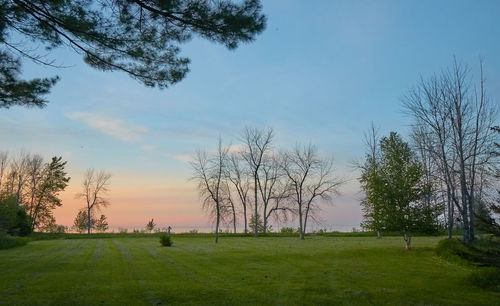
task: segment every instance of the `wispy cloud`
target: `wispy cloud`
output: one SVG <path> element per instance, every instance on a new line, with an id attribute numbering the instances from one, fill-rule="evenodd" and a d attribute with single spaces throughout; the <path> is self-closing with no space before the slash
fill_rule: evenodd
<path id="1" fill-rule="evenodd" d="M 131 142 L 140 140 L 143 134 L 149 130 L 145 127 L 141 126 L 127 123 L 120 119 L 106 116 L 83 112 L 74 112 L 67 114 L 67 117 L 71 119 L 85 124 L 92 128 L 97 130 L 105 134 L 120 140 L 125 141 Z"/>
<path id="2" fill-rule="evenodd" d="M 183 162 L 188 163 L 192 161 L 194 159 L 192 155 L 186 154 L 179 154 L 177 155 L 167 155 L 170 157 Z"/>
<path id="3" fill-rule="evenodd" d="M 156 146 L 152 145 L 142 145 L 141 148 L 144 151 L 151 152 L 155 150 L 156 148 Z"/>

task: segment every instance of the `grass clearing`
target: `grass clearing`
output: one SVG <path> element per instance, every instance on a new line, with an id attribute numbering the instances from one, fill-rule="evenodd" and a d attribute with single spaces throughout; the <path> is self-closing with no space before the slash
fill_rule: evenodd
<path id="1" fill-rule="evenodd" d="M 477 268 L 447 261 L 437 256 L 435 250 L 439 237 L 415 237 L 413 250 L 405 252 L 401 237 L 386 237 L 380 240 L 372 237 L 309 237 L 304 241 L 291 237 L 267 237 L 258 239 L 243 237 L 224 237 L 217 246 L 209 236 L 191 237 L 173 236 L 173 247 L 161 247 L 158 237 L 38 240 L 23 247 L 0 251 L 0 305 L 27 304 L 43 305 L 56 304 L 87 305 L 91 304 L 152 305 L 179 304 L 368 304 L 434 304 L 491 305 L 500 301 L 500 293 L 474 287 L 467 280 Z"/>

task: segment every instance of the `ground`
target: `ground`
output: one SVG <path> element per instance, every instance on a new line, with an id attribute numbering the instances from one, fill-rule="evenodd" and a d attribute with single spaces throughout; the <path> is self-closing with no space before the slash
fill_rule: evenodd
<path id="1" fill-rule="evenodd" d="M 434 249 L 440 237 L 414 237 L 412 251 L 405 251 L 401 237 L 386 237 L 382 239 L 371 237 L 308 237 L 304 242 L 295 237 L 265 237 L 257 239 L 248 237 L 222 237 L 217 246 L 209 236 L 173 237 L 173 247 L 161 247 L 158 237 L 125 238 L 39 240 L 31 242 L 26 246 L 0 251 L 0 305 L 28 304 L 41 305 L 103 305 L 230 304 L 270 304 L 275 305 L 318 304 L 445 305 L 453 304 L 470 305 L 492 305 L 500 301 L 500 293 L 474 287 L 466 280 L 475 268 L 449 262 L 437 256 Z"/>

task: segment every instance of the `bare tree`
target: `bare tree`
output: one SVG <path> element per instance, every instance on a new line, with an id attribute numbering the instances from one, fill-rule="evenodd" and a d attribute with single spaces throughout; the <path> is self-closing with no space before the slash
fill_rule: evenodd
<path id="1" fill-rule="evenodd" d="M 281 163 L 284 157 L 279 154 L 269 154 L 264 157 L 260 170 L 258 183 L 258 187 L 262 201 L 263 221 L 263 232 L 266 233 L 268 227 L 269 219 L 273 213 L 276 214 L 280 211 L 284 212 L 289 211 L 287 207 L 282 205 L 289 194 L 287 179 L 288 179 L 282 169 Z"/>
<path id="2" fill-rule="evenodd" d="M 259 172 L 263 162 L 267 155 L 270 153 L 272 141 L 274 134 L 273 129 L 270 128 L 265 130 L 263 129 L 252 128 L 246 127 L 243 132 L 242 139 L 245 146 L 245 150 L 243 154 L 243 158 L 247 163 L 251 172 L 254 183 L 253 185 L 254 189 L 254 216 L 259 216 L 258 209 L 258 192 L 260 183 Z M 255 217 L 254 232 L 254 237 L 258 237 L 258 218 Z"/>
<path id="3" fill-rule="evenodd" d="M 27 164 L 28 185 L 27 196 L 28 198 L 27 209 L 30 216 L 33 216 L 37 208 L 38 196 L 40 192 L 40 183 L 43 177 L 43 171 L 44 167 L 43 158 L 39 155 L 36 154 L 32 156 L 29 156 Z M 37 221 L 32 218 L 32 230 Z"/>
<path id="4" fill-rule="evenodd" d="M 18 156 L 11 159 L 9 172 L 8 179 L 8 193 L 14 195 L 19 203 L 23 203 L 23 193 L 28 177 L 28 167 L 30 156 L 27 152 L 21 151 Z"/>
<path id="5" fill-rule="evenodd" d="M 492 145 L 492 134 L 490 129 L 499 107 L 491 103 L 486 94 L 483 75 L 482 60 L 480 64 L 480 78 L 478 86 L 474 84 L 469 68 L 460 64 L 455 60 L 452 69 L 446 70 L 439 76 L 435 76 L 428 80 L 421 80 L 416 88 L 410 91 L 403 101 L 405 109 L 415 120 L 415 126 L 424 126 L 426 130 L 426 146 L 428 151 L 439 163 L 441 178 L 445 183 L 448 203 L 448 219 L 450 235 L 453 222 L 453 205 L 459 211 L 463 228 L 463 240 L 467 243 L 474 241 L 475 210 L 478 199 L 475 193 L 480 186 L 479 181 L 478 170 L 489 162 Z"/>
<path id="6" fill-rule="evenodd" d="M 317 150 L 314 146 L 310 145 L 302 147 L 297 145 L 293 151 L 286 153 L 281 167 L 289 179 L 291 188 L 293 193 L 292 197 L 297 208 L 299 219 L 300 238 L 304 240 L 308 220 L 319 205 L 319 200 L 326 202 L 331 202 L 333 194 L 338 193 L 338 189 L 343 181 L 333 175 L 333 159 L 321 159 L 318 155 Z"/>
<path id="7" fill-rule="evenodd" d="M 3 181 L 4 173 L 5 175 L 8 165 L 8 152 L 4 151 L 0 152 L 0 192 L 2 191 L 3 185 L 2 186 Z"/>
<path id="8" fill-rule="evenodd" d="M 269 223 L 269 221 L 272 217 L 276 222 L 284 221 L 284 222 L 288 221 L 290 215 L 294 215 L 296 212 L 293 208 L 293 203 L 291 199 L 293 192 L 291 188 L 290 183 L 286 175 L 282 174 L 277 182 L 276 182 L 271 195 L 267 212 L 264 216 L 264 223 L 266 227 Z M 279 165 L 281 169 L 281 161 Z"/>
<path id="9" fill-rule="evenodd" d="M 88 169 L 85 174 L 84 179 L 82 185 L 83 189 L 82 192 L 77 194 L 76 197 L 79 198 L 84 199 L 86 203 L 87 215 L 87 231 L 89 235 L 91 234 L 92 222 L 91 223 L 92 217 L 91 215 L 94 210 L 99 210 L 100 208 L 108 206 L 110 202 L 103 196 L 110 190 L 108 189 L 110 182 L 111 174 L 107 173 L 103 171 L 96 171 L 93 169 Z"/>
<path id="10" fill-rule="evenodd" d="M 249 203 L 249 191 L 251 183 L 247 174 L 241 163 L 242 159 L 241 154 L 237 153 L 229 154 L 228 161 L 228 165 L 226 173 L 227 180 L 234 186 L 243 209 L 244 229 L 245 235 L 248 231 L 247 216 L 247 207 Z"/>
<path id="11" fill-rule="evenodd" d="M 223 147 L 221 138 L 219 136 L 217 151 L 214 156 L 210 156 L 204 151 L 198 150 L 194 159 L 195 160 L 190 163 L 194 171 L 192 179 L 197 182 L 200 195 L 203 199 L 204 209 L 214 216 L 216 224 L 215 239 L 215 243 L 218 243 L 220 222 L 224 213 L 223 192 L 224 181 L 226 170 L 226 161 L 229 149 L 228 147 Z"/>
<path id="12" fill-rule="evenodd" d="M 31 226 L 31 230 L 41 226 L 48 226 L 56 221 L 52 212 L 56 207 L 62 205 L 61 201 L 58 194 L 65 189 L 70 179 L 64 170 L 66 164 L 61 157 L 53 157 L 50 162 L 45 162 L 40 155 L 21 152 L 18 156 L 13 158 L 8 162 L 6 153 L 0 155 L 0 168 L 1 176 L 6 178 L 2 182 L 2 191 L 15 197 L 20 205 L 26 210 L 30 217 Z"/>
<path id="13" fill-rule="evenodd" d="M 372 184 L 366 179 L 367 176 L 371 176 L 379 173 L 380 164 L 379 163 L 379 144 L 380 138 L 378 134 L 378 130 L 372 121 L 369 131 L 364 133 L 365 161 L 359 161 L 355 162 L 355 167 L 361 170 L 361 176 L 359 179 L 361 186 L 364 192 L 364 197 L 361 203 L 363 212 L 363 218 L 362 227 L 377 231 L 377 238 L 382 238 L 381 230 L 385 228 L 385 224 L 380 217 L 383 204 L 378 197 L 374 194 L 373 189 L 368 186 Z"/>
<path id="14" fill-rule="evenodd" d="M 223 208 L 224 213 L 221 214 L 222 218 L 222 219 L 226 219 L 224 217 L 229 214 L 231 216 L 230 221 L 232 224 L 233 229 L 233 233 L 237 233 L 236 225 L 237 221 L 235 200 L 232 195 L 232 190 L 231 185 L 228 181 L 226 176 L 223 181 L 222 184 L 223 204 L 224 210 Z"/>

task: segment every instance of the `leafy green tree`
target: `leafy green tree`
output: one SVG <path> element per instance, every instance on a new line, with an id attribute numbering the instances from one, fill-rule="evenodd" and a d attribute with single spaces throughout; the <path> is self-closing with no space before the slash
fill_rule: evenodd
<path id="1" fill-rule="evenodd" d="M 387 227 L 385 223 L 384 201 L 381 196 L 383 193 L 381 189 L 385 186 L 379 171 L 380 165 L 378 149 L 379 149 L 378 138 L 375 127 L 372 125 L 370 133 L 366 138 L 367 153 L 365 162 L 359 166 L 362 170 L 362 174 L 360 180 L 361 186 L 365 193 L 365 197 L 362 202 L 363 218 L 362 227 L 367 229 L 377 231 L 377 238 L 381 238 L 381 232 Z"/>
<path id="2" fill-rule="evenodd" d="M 30 217 L 26 212 L 19 204 L 15 196 L 1 195 L 0 198 L 0 235 L 6 234 L 23 236 L 27 235 L 31 232 L 30 221 Z"/>
<path id="3" fill-rule="evenodd" d="M 6 234 L 15 223 L 17 200 L 13 197 L 2 197 L 0 200 L 0 235 Z"/>
<path id="4" fill-rule="evenodd" d="M 62 225 L 59 225 L 54 222 L 43 227 L 40 229 L 44 232 L 50 233 L 54 233 L 61 234 L 66 233 L 67 229 L 66 226 Z"/>
<path id="5" fill-rule="evenodd" d="M 37 226 L 46 225 L 56 222 L 53 216 L 53 209 L 62 205 L 59 195 L 68 185 L 70 178 L 65 171 L 66 161 L 62 161 L 62 157 L 53 157 L 50 163 L 46 163 L 40 175 L 40 178 L 35 187 L 32 201 L 27 206 L 28 212 L 31 217 L 31 229 L 34 230 Z"/>
<path id="6" fill-rule="evenodd" d="M 75 218 L 73 226 L 75 230 L 81 233 L 85 232 L 88 228 L 95 228 L 97 221 L 95 218 L 90 218 L 90 227 L 89 224 L 89 220 L 88 216 L 87 211 L 86 209 L 81 209 L 83 210 L 80 210 Z"/>
<path id="7" fill-rule="evenodd" d="M 400 231 L 404 237 L 406 249 L 411 249 L 411 233 L 418 229 L 418 225 L 424 216 L 420 203 L 424 188 L 422 181 L 424 172 L 420 163 L 408 144 L 395 132 L 391 132 L 389 137 L 383 137 L 379 142 L 380 154 L 374 157 L 373 161 L 371 157 L 367 157 L 367 163 L 360 180 L 367 197 L 362 203 L 365 214 L 365 226 L 375 230 Z"/>
<path id="8" fill-rule="evenodd" d="M 40 1 L 18 0 L 0 0 L 0 107 L 7 108 L 14 105 L 43 107 L 47 102 L 43 97 L 57 81 L 58 77 L 28 80 L 20 80 L 21 62 L 19 58 L 25 58 L 50 66 L 56 66 L 51 60 L 37 54 L 36 48 L 29 46 L 23 47 L 21 41 L 28 40 L 45 47 L 47 53 L 59 46 L 67 46 L 82 56 L 87 64 L 94 68 L 104 71 L 123 71 L 147 86 L 165 88 L 182 80 L 188 71 L 189 58 L 180 56 L 180 45 L 188 41 L 194 36 L 225 45 L 228 49 L 234 49 L 242 42 L 249 42 L 265 29 L 266 20 L 259 0 L 246 0 L 234 2 L 227 0 L 188 0 L 170 1 L 154 0 L 150 1 L 136 0 L 75 0 L 71 1 L 49 0 Z"/>

